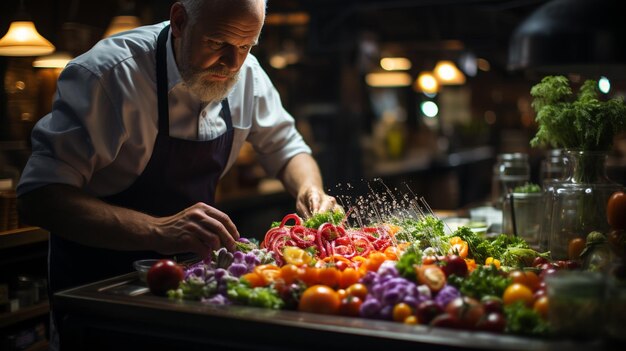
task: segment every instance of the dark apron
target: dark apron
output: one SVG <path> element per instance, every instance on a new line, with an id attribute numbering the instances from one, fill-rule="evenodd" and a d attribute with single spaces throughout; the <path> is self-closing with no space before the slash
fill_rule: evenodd
<path id="1" fill-rule="evenodd" d="M 203 202 L 213 206 L 217 182 L 225 167 L 231 150 L 234 132 L 227 99 L 222 101 L 222 116 L 227 126 L 227 132 L 216 139 L 208 141 L 197 141 L 173 138 L 169 136 L 169 122 L 166 41 L 169 29 L 169 25 L 159 33 L 156 54 L 158 113 L 158 131 L 152 155 L 144 171 L 129 188 L 117 194 L 102 198 L 106 203 L 132 209 L 158 217 L 172 215 L 198 202 Z M 49 285 L 51 294 L 57 291 L 133 271 L 133 260 L 164 257 L 156 252 L 144 251 L 121 251 L 91 247 L 72 242 L 52 233 L 50 237 L 49 268 Z"/>

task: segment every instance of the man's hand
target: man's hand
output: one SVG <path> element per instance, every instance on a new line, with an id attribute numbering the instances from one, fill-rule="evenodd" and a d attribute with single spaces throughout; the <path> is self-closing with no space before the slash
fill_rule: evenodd
<path id="1" fill-rule="evenodd" d="M 198 203 L 172 216 L 157 219 L 157 235 L 158 237 L 156 251 L 165 254 L 171 254 L 183 252 L 193 252 L 197 254 L 201 257 L 206 257 L 214 250 L 224 247 L 231 251 L 235 250 L 235 241 L 239 239 L 239 234 L 235 225 L 226 214 L 204 203 Z"/>
<path id="2" fill-rule="evenodd" d="M 332 210 L 338 205 L 335 198 L 326 194 L 323 190 L 315 186 L 310 187 L 303 187 L 298 193 L 296 200 L 296 209 L 301 216 L 308 218 L 314 214 L 320 212 L 324 212 Z"/>

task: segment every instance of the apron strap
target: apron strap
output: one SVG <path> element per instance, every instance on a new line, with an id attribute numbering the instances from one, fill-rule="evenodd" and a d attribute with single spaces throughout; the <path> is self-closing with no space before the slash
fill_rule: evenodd
<path id="1" fill-rule="evenodd" d="M 167 67 L 167 55 L 166 44 L 170 26 L 168 25 L 162 29 L 158 37 L 157 44 L 156 66 L 157 72 L 157 90 L 158 112 L 158 127 L 159 133 L 164 133 L 164 135 L 169 135 L 169 115 L 168 92 Z"/>
<path id="2" fill-rule="evenodd" d="M 221 103 L 222 107 L 222 117 L 224 120 L 226 124 L 227 128 L 227 132 L 232 130 L 233 128 L 232 118 L 229 106 L 228 100 L 224 99 Z"/>

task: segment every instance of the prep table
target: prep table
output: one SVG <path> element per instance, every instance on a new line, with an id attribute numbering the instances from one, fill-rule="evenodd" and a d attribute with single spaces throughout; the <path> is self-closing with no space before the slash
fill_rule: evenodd
<path id="1" fill-rule="evenodd" d="M 135 272 L 56 293 L 54 299 L 56 312 L 63 314 L 61 326 L 65 329 L 64 349 L 88 350 L 138 350 L 160 349 L 179 350 L 326 350 L 404 350 L 422 347 L 429 350 L 473 349 L 490 350 L 597 350 L 608 348 L 601 341 L 559 340 L 530 338 L 508 335 L 445 329 L 358 318 L 322 315 L 291 311 L 278 311 L 251 307 L 210 305 L 194 301 L 179 301 L 152 295 L 144 282 L 140 281 Z"/>

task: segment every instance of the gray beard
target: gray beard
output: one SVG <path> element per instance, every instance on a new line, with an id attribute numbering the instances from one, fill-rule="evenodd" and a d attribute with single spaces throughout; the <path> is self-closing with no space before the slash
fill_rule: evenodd
<path id="1" fill-rule="evenodd" d="M 199 98 L 202 102 L 208 103 L 222 100 L 227 97 L 232 88 L 239 78 L 239 72 L 230 75 L 228 79 L 222 82 L 216 81 L 208 81 L 202 77 L 210 73 L 216 73 L 224 75 L 228 75 L 231 74 L 211 69 L 206 70 L 196 69 L 188 66 L 181 69 L 181 76 L 191 92 Z"/>

